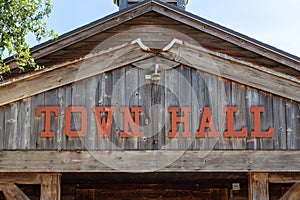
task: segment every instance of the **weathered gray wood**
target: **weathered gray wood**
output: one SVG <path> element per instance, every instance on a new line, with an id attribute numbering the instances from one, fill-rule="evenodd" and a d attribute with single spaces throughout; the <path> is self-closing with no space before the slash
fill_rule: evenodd
<path id="1" fill-rule="evenodd" d="M 57 135 L 57 130 L 59 123 L 58 117 L 52 112 L 51 115 L 50 129 L 54 132 L 54 137 L 52 138 L 44 138 L 38 137 L 38 140 L 40 144 L 39 149 L 47 150 L 56 149 L 57 147 L 57 140 L 58 142 Z M 58 99 L 59 101 L 58 94 L 58 90 L 56 89 L 48 91 L 44 96 L 45 100 L 45 106 L 56 106 L 60 105 Z"/>
<path id="2" fill-rule="evenodd" d="M 31 130 L 30 149 L 36 149 L 40 148 L 41 144 L 40 136 L 40 132 L 46 131 L 45 130 L 45 115 L 43 114 L 39 117 L 36 116 L 36 108 L 40 106 L 45 106 L 44 99 L 45 93 L 42 93 L 32 97 L 31 104 L 31 118 L 32 116 L 31 124 Z"/>
<path id="3" fill-rule="evenodd" d="M 153 137 L 153 128 L 152 126 L 153 122 L 151 106 L 151 93 L 152 84 L 150 81 L 146 81 L 145 76 L 150 74 L 154 72 L 143 68 L 139 68 L 138 75 L 139 76 L 138 81 L 138 87 L 137 94 L 136 94 L 138 98 L 138 106 L 139 106 L 143 107 L 143 111 L 141 115 L 141 117 L 140 124 L 142 129 L 141 129 L 144 133 L 144 137 L 139 139 L 139 149 L 152 149 Z M 143 64 L 142 66 L 138 65 L 136 66 L 143 67 Z M 153 68 L 153 64 L 151 64 L 152 66 Z"/>
<path id="4" fill-rule="evenodd" d="M 262 131 L 268 131 L 269 129 L 274 127 L 274 123 L 273 118 L 274 120 L 273 109 L 273 97 L 269 94 L 263 92 L 259 92 L 259 106 L 264 106 L 264 111 L 261 115 L 261 125 Z M 274 145 L 273 143 L 274 139 L 272 138 L 264 138 L 260 139 L 260 149 L 267 150 L 272 150 L 274 149 Z"/>
<path id="5" fill-rule="evenodd" d="M 215 57 L 216 55 L 212 56 L 204 52 L 199 47 L 193 46 L 193 48 L 189 48 L 184 46 L 177 45 L 169 50 L 168 52 L 162 53 L 163 56 L 172 60 L 178 59 L 178 53 L 180 50 L 180 57 L 179 62 L 186 65 L 195 67 L 195 68 L 212 74 L 217 75 L 221 74 L 221 77 L 231 80 L 256 88 L 275 94 L 292 99 L 299 102 L 299 81 L 295 81 L 269 73 L 265 70 L 261 69 L 259 70 L 255 67 L 248 65 L 240 63 L 228 60 L 222 57 Z"/>
<path id="6" fill-rule="evenodd" d="M 269 200 L 269 196 L 268 177 L 268 173 L 250 173 L 249 176 L 249 184 L 248 188 L 249 194 L 249 200 L 258 200 L 256 199 L 263 200 Z"/>
<path id="7" fill-rule="evenodd" d="M 296 149 L 300 147 L 300 110 L 299 105 L 296 104 L 288 101 L 286 101 L 286 112 L 287 130 L 287 143 L 288 149 Z"/>
<path id="8" fill-rule="evenodd" d="M 165 163 L 165 167 L 157 170 L 161 172 L 263 172 L 299 172 L 300 164 L 299 151 L 173 151 L 161 150 L 159 151 L 97 151 L 93 152 L 83 151 L 64 151 L 60 152 L 52 151 L 4 151 L 0 153 L 0 172 L 38 172 L 42 171 L 53 172 L 115 172 L 116 168 L 111 168 L 110 166 L 116 166 L 118 170 L 134 172 L 144 172 L 151 169 L 159 163 L 162 167 Z M 102 161 L 109 162 L 109 166 L 100 162 L 97 158 L 101 158 Z M 179 158 L 170 162 L 175 157 Z M 38 162 L 35 158 L 39 158 Z"/>
<path id="9" fill-rule="evenodd" d="M 63 143 L 65 140 L 65 105 L 66 95 L 66 91 L 65 87 L 61 87 L 60 89 L 59 87 L 57 91 L 58 95 L 58 100 L 60 108 L 60 115 L 58 118 L 58 124 L 57 137 L 56 135 L 57 141 L 57 150 L 60 151 L 64 148 L 64 144 Z"/>
<path id="10" fill-rule="evenodd" d="M 30 149 L 31 131 L 31 113 L 32 115 L 31 108 L 31 100 L 30 98 L 28 99 L 24 99 L 24 100 L 20 102 L 18 109 L 18 121 L 17 119 L 18 127 L 18 145 L 17 143 L 18 149 Z"/>
<path id="11" fill-rule="evenodd" d="M 94 77 L 86 81 L 85 88 L 85 106 L 87 110 L 88 114 L 89 113 L 87 117 L 87 135 L 85 141 L 85 145 L 84 143 L 85 148 L 90 150 L 95 149 L 95 142 L 97 141 L 98 135 L 96 124 L 95 116 L 92 108 L 99 104 L 96 96 L 98 92 L 97 89 L 98 82 L 98 78 L 96 77 Z"/>
<path id="12" fill-rule="evenodd" d="M 295 102 L 277 97 L 249 87 L 245 87 L 235 82 L 231 82 L 191 68 L 177 68 L 171 73 L 172 69 L 160 69 L 161 79 L 157 86 L 154 82 L 144 80 L 145 76 L 154 73 L 154 63 L 153 68 L 141 69 L 135 72 L 134 78 L 128 75 L 127 79 L 128 85 L 132 88 L 129 92 L 125 92 L 126 82 L 125 71 L 126 67 L 105 73 L 77 83 L 73 86 L 69 85 L 34 96 L 26 101 L 19 102 L 3 108 L 4 116 L 8 120 L 3 119 L 4 124 L 3 128 L 4 132 L 2 145 L 7 149 L 12 149 L 9 140 L 16 143 L 14 149 L 68 150 L 85 149 L 85 145 L 81 144 L 81 139 L 90 140 L 88 136 L 94 136 L 91 142 L 96 144 L 91 150 L 107 150 L 120 148 L 126 149 L 124 141 L 131 143 L 137 139 L 134 149 L 182 149 L 192 144 L 191 149 L 211 149 L 211 146 L 221 150 L 230 149 L 260 149 L 277 150 L 286 149 L 288 144 L 288 149 L 300 149 L 299 144 L 299 104 Z M 72 106 L 72 102 L 77 101 L 77 105 L 83 106 L 90 110 L 95 104 L 91 97 L 93 90 L 97 90 L 94 97 L 97 102 L 97 106 L 115 106 L 116 110 L 111 138 L 98 138 L 97 133 L 92 130 L 93 126 L 88 125 L 88 129 L 86 138 L 70 138 L 65 135 L 65 111 L 67 107 Z M 190 138 L 196 142 L 182 143 L 182 138 L 168 138 L 168 134 L 171 129 L 171 116 L 167 109 L 171 106 L 183 106 L 192 106 L 190 129 L 194 135 L 198 131 L 204 106 L 210 106 L 216 127 L 220 132 L 221 136 L 218 140 L 209 138 Z M 119 133 L 123 127 L 124 117 L 119 111 L 120 106 L 132 106 L 134 105 L 141 106 L 145 110 L 141 115 L 140 125 L 145 128 L 144 133 L 152 136 L 149 138 L 121 138 Z M 235 114 L 235 130 L 239 130 L 243 127 L 248 127 L 248 138 L 222 138 L 224 121 L 226 126 L 226 116 L 223 108 L 228 105 L 238 106 L 238 110 Z M 251 106 L 265 106 L 265 112 L 261 114 L 262 124 L 262 130 L 267 130 L 273 126 L 275 130 L 275 139 L 253 139 L 250 134 L 253 129 L 253 115 L 250 111 Z M 44 131 L 45 113 L 38 118 L 35 113 L 38 106 L 52 106 L 60 106 L 60 117 L 51 114 L 51 130 L 55 132 L 55 138 L 40 138 L 40 132 Z M 7 134 L 12 126 L 6 121 L 13 122 L 6 113 L 17 115 L 16 121 L 17 135 Z M 25 124 L 23 119 L 31 121 L 30 129 L 24 136 L 23 128 Z M 89 81 L 97 78 L 98 89 L 88 85 Z M 75 87 L 84 89 L 82 93 L 76 95 L 71 92 Z M 93 112 L 88 112 L 88 123 L 92 123 L 95 117 Z M 171 140 L 180 142 L 173 147 L 167 145 Z M 184 128 L 181 123 L 177 123 L 179 133 Z M 193 92 L 195 96 L 196 102 L 188 98 Z M 211 97 L 209 91 L 217 91 Z M 146 127 L 146 121 L 152 125 Z M 226 96 L 233 100 L 227 101 Z M 214 140 L 214 145 L 208 142 Z M 157 130 L 164 130 L 156 134 Z M 31 117 L 25 119 L 25 115 Z M 78 116 L 79 122 L 82 117 Z M 74 141 L 80 142 L 76 145 Z M 153 111 L 148 109 L 153 107 Z M 183 114 L 178 113 L 178 117 Z M 124 99 L 127 94 L 127 100 Z M 166 119 L 166 127 L 164 125 Z M 16 139 L 8 138 L 15 137 Z"/>
<path id="13" fill-rule="evenodd" d="M 46 74 L 42 71 L 37 72 L 36 77 L 29 82 L 24 81 L 14 84 L 15 82 L 9 83 L 11 84 L 1 85 L 0 95 L 1 97 L 0 102 L 0 106 L 25 98 L 53 89 L 99 74 L 125 65 L 134 62 L 153 56 L 153 53 L 146 53 L 141 50 L 136 44 L 131 44 L 126 46 L 124 45 L 116 47 L 100 53 L 93 56 L 88 56 L 80 60 L 76 60 L 72 62 L 67 62 L 57 66 L 54 70 L 46 70 Z M 30 91 L 28 90 L 24 90 L 24 87 L 31 87 Z M 132 53 L 122 56 L 130 51 Z M 114 55 L 113 59 L 110 55 Z M 39 83 L 43 82 L 43 84 Z"/>
<path id="14" fill-rule="evenodd" d="M 112 89 L 112 74 L 110 73 L 104 73 L 97 76 L 98 85 L 97 83 L 96 97 L 97 96 L 96 106 L 112 106 L 112 100 L 111 102 L 113 90 Z M 99 137 L 98 138 L 98 133 L 97 131 L 96 138 L 96 144 L 95 149 L 102 149 L 100 150 L 107 149 L 114 149 L 113 142 L 113 141 L 115 137 L 115 131 L 112 126 L 112 129 L 110 137 L 111 138 Z"/>
<path id="15" fill-rule="evenodd" d="M 218 103 L 217 107 L 217 111 L 218 115 L 217 116 L 217 120 L 219 125 L 217 128 L 220 134 L 219 140 L 215 148 L 218 149 L 231 149 L 233 148 L 230 141 L 230 138 L 228 138 L 224 137 L 224 130 L 225 132 L 227 128 L 227 121 L 226 114 L 224 110 L 225 106 L 232 105 L 232 83 L 227 80 L 218 78 L 217 81 L 217 88 L 218 86 L 217 92 L 218 90 L 217 99 Z M 235 137 L 236 141 L 240 141 L 240 139 Z"/>
<path id="16" fill-rule="evenodd" d="M 4 142 L 5 126 L 5 108 L 3 107 L 1 108 L 0 109 L 0 149 L 1 151 L 4 147 Z"/>
<path id="17" fill-rule="evenodd" d="M 296 183 L 279 199 L 282 200 L 299 200 L 300 198 L 300 183 Z"/>
<path id="18" fill-rule="evenodd" d="M 113 88 L 112 93 L 111 101 L 111 105 L 115 107 L 116 109 L 113 122 L 112 139 L 113 149 L 124 149 L 124 144 L 125 138 L 121 138 L 120 136 L 120 132 L 121 132 L 124 126 L 124 120 L 123 122 L 124 117 L 122 113 L 120 111 L 120 107 L 124 106 L 126 105 L 125 98 L 125 67 L 114 71 L 111 76 L 112 80 L 112 84 L 111 88 Z"/>
<path id="19" fill-rule="evenodd" d="M 169 107 L 175 106 L 178 106 L 179 96 L 178 73 L 177 68 L 173 69 L 166 70 L 165 75 L 165 97 L 166 95 L 165 102 L 165 107 L 166 111 Z M 179 147 L 179 138 L 177 137 L 171 138 L 169 137 L 169 133 L 171 130 L 171 114 L 168 112 L 166 112 L 165 119 L 167 119 L 165 127 L 165 133 L 166 149 L 178 149 Z M 178 132 L 178 123 L 176 127 L 176 128 Z"/>
<path id="20" fill-rule="evenodd" d="M 190 107 L 192 104 L 193 99 L 192 98 L 192 77 L 191 75 L 192 73 L 190 68 L 181 65 L 178 69 L 178 86 L 179 90 L 178 95 L 179 103 L 179 107 Z M 186 125 L 187 124 L 179 123 L 179 129 L 181 133 L 179 135 L 179 149 L 191 149 L 192 141 L 193 139 L 191 134 L 191 137 L 183 137 L 183 133 Z M 189 127 L 193 119 L 191 119 L 191 113 L 183 113 L 182 111 L 179 111 L 179 116 L 183 117 L 187 114 L 189 115 Z M 191 126 L 190 129 L 191 131 Z"/>
<path id="21" fill-rule="evenodd" d="M 138 106 L 138 95 L 136 95 L 136 92 L 138 88 L 138 70 L 136 67 L 128 66 L 127 66 L 125 70 L 125 106 L 128 106 L 129 108 Z M 138 149 L 138 138 L 133 136 L 134 137 L 124 138 L 124 141 L 125 149 Z M 140 125 L 135 122 L 135 125 L 139 127 L 139 130 L 141 130 Z M 134 119 L 135 114 L 131 114 L 133 121 Z M 130 129 L 131 129 L 130 125 L 129 128 Z"/>
<path id="22" fill-rule="evenodd" d="M 255 130 L 254 129 L 254 122 L 253 115 L 251 112 L 247 112 L 247 118 L 248 132 L 247 145 L 247 149 L 251 150 L 255 150 L 259 149 L 260 143 L 260 139 L 254 138 L 251 137 L 251 131 Z M 252 106 L 260 106 L 259 101 L 259 95 L 258 91 L 252 88 L 247 87 L 246 90 L 246 110 L 250 110 Z"/>
<path id="23" fill-rule="evenodd" d="M 212 119 L 214 123 L 216 131 L 220 132 L 218 117 L 219 113 L 218 108 L 218 92 L 219 94 L 218 85 L 218 80 L 216 76 L 206 75 L 204 78 L 207 89 L 204 91 L 206 92 L 205 97 L 208 99 L 206 100 L 208 104 L 206 106 L 210 108 L 212 116 Z M 218 144 L 221 135 L 220 133 L 219 137 L 208 137 L 208 135 L 206 135 L 205 142 L 205 149 L 209 150 L 210 149 L 216 149 L 216 147 Z M 211 63 L 211 65 L 214 65 L 214 63 Z M 201 118 L 202 119 L 203 115 Z"/>
<path id="24" fill-rule="evenodd" d="M 278 97 L 274 97 L 273 100 L 273 107 L 274 127 L 274 149 L 283 149 L 281 150 L 287 149 L 287 133 L 286 114 L 286 107 L 284 99 Z"/>
<path id="25" fill-rule="evenodd" d="M 76 106 L 74 107 L 85 105 L 85 97 L 86 99 L 85 92 L 85 84 L 86 80 L 82 81 L 80 81 L 75 83 L 72 88 L 72 106 Z M 81 131 L 83 127 L 82 126 L 81 127 L 83 118 L 81 113 L 73 112 L 71 116 L 71 131 L 81 132 L 79 131 Z M 84 149 L 84 146 L 86 137 L 81 137 L 77 136 L 79 137 L 68 137 L 69 143 L 70 141 L 70 146 L 71 150 L 82 149 Z"/>
<path id="26" fill-rule="evenodd" d="M 234 117 L 235 122 L 234 129 L 240 131 L 243 127 L 247 127 L 248 123 L 247 122 L 247 112 L 249 112 L 248 108 L 246 105 L 246 88 L 242 85 L 240 85 L 236 83 L 232 83 L 232 94 L 231 98 L 232 102 L 232 106 L 238 106 L 238 110 L 235 114 L 235 119 Z M 232 145 L 233 149 L 247 149 L 247 138 L 231 138 Z M 251 129 L 248 129 L 248 135 L 250 130 Z"/>
<path id="27" fill-rule="evenodd" d="M 72 106 L 72 89 L 73 85 L 68 85 L 68 87 L 63 88 L 62 95 L 63 100 L 63 104 L 61 105 L 60 106 L 62 111 L 60 121 L 62 130 L 62 149 L 66 150 L 70 150 L 71 148 L 71 143 L 69 139 L 66 134 L 66 112 L 65 114 L 66 109 L 70 106 Z"/>
<path id="28" fill-rule="evenodd" d="M 154 128 L 155 132 L 157 132 L 152 141 L 152 149 L 156 149 L 155 150 L 164 148 L 166 144 L 165 137 L 165 125 L 167 122 L 166 116 L 166 112 L 168 112 L 165 108 L 165 101 L 166 97 L 165 90 L 165 85 L 162 84 L 165 83 L 165 70 L 161 70 L 163 71 L 160 71 L 160 80 L 157 85 L 152 84 L 151 87 L 151 96 L 153 97 L 151 101 L 151 106 L 154 107 L 151 114 L 152 114 L 151 118 L 153 119 L 152 124 Z"/>
<path id="29" fill-rule="evenodd" d="M 199 123 L 201 119 L 203 110 L 204 107 L 208 105 L 209 104 L 205 101 L 208 101 L 207 94 L 206 89 L 207 91 L 207 86 L 204 79 L 205 75 L 201 71 L 197 70 L 192 73 L 192 85 L 194 93 L 197 99 L 197 102 L 195 99 L 192 103 L 192 114 L 193 118 L 191 127 L 193 131 L 193 132 L 197 132 L 199 129 Z M 195 138 L 195 141 L 193 145 L 193 149 L 204 149 L 205 139 L 199 138 Z"/>
<path id="30" fill-rule="evenodd" d="M 6 149 L 17 149 L 18 133 L 17 129 L 18 119 L 18 103 L 15 103 L 11 105 L 10 108 L 5 110 L 5 134 L 4 138 L 5 144 L 4 142 L 5 148 Z"/>

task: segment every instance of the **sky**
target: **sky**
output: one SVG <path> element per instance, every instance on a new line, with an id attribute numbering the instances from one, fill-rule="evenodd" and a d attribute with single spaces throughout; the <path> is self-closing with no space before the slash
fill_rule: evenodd
<path id="1" fill-rule="evenodd" d="M 300 57 L 300 0 L 214 0 L 190 0 L 186 10 L 187 11 L 243 34 L 282 50 Z M 113 4 L 113 0 L 52 0 L 53 8 L 52 14 L 46 20 L 49 28 L 54 29 L 56 33 L 60 35 L 68 32 L 91 22 L 118 11 L 118 7 Z M 31 47 L 37 44 L 31 36 L 28 39 Z"/>

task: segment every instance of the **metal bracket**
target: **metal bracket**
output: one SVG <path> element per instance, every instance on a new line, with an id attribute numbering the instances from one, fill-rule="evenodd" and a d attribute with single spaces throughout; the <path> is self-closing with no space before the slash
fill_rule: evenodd
<path id="1" fill-rule="evenodd" d="M 154 81 L 158 81 L 156 82 L 160 81 L 160 73 L 158 73 L 159 68 L 159 64 L 156 64 L 155 67 L 155 72 L 153 74 L 149 75 L 145 75 L 145 79 L 147 80 Z"/>

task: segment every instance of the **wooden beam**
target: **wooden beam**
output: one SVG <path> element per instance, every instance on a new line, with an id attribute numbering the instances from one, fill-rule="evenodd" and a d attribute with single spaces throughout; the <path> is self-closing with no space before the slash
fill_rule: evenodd
<path id="1" fill-rule="evenodd" d="M 0 183 L 6 184 L 7 183 L 25 184 L 40 184 L 40 174 L 38 173 L 0 173 Z"/>
<path id="2" fill-rule="evenodd" d="M 249 200 L 269 200 L 269 196 L 268 181 L 268 173 L 250 173 L 249 176 L 249 190 L 248 188 L 249 196 Z"/>
<path id="3" fill-rule="evenodd" d="M 24 193 L 24 192 L 13 183 L 6 183 L 4 184 L 0 184 L 0 190 L 4 192 L 3 193 L 5 197 L 6 200 L 30 200 Z"/>
<path id="4" fill-rule="evenodd" d="M 300 174 L 296 173 L 270 173 L 269 176 L 269 182 L 272 183 L 300 183 Z"/>
<path id="5" fill-rule="evenodd" d="M 132 172 L 144 172 L 148 171 L 171 172 L 296 172 L 300 173 L 300 162 L 299 151 L 182 151 L 159 150 L 155 151 L 95 151 L 91 152 L 85 151 L 78 151 L 74 152 L 66 151 L 62 152 L 50 151 L 4 151 L 0 152 L 0 172 L 92 172 L 115 172 L 119 171 Z"/>
<path id="6" fill-rule="evenodd" d="M 22 79 L 18 80 L 18 83 L 14 82 L 0 84 L 0 106 L 32 96 L 40 93 L 82 80 L 107 71 L 115 69 L 119 67 L 151 57 L 153 54 L 144 52 L 135 44 L 130 44 L 128 45 L 124 44 L 95 55 L 89 55 L 82 59 L 72 61 L 54 67 L 54 69 L 45 69 L 45 72 L 41 71 L 29 76 L 27 75 Z M 23 81 L 29 78 L 31 81 Z"/>
<path id="7" fill-rule="evenodd" d="M 300 183 L 296 183 L 279 199 L 282 200 L 299 200 L 300 198 Z"/>
<path id="8" fill-rule="evenodd" d="M 61 187 L 60 174 L 56 174 L 58 173 L 54 174 L 44 174 L 40 176 L 41 180 L 41 194 L 40 199 L 43 200 L 49 200 L 47 199 L 56 200 L 60 200 L 61 192 Z"/>
<path id="9" fill-rule="evenodd" d="M 300 84 L 300 80 L 293 80 L 287 77 L 272 72 L 261 67 L 248 64 L 238 60 L 231 60 L 212 55 L 201 50 L 201 48 L 197 49 L 197 46 L 189 47 L 180 45 L 176 45 L 167 52 L 161 53 L 161 56 L 178 62 L 183 64 L 214 75 L 231 80 L 235 81 L 242 84 L 249 86 L 287 98 L 300 102 L 300 89 L 299 91 Z"/>

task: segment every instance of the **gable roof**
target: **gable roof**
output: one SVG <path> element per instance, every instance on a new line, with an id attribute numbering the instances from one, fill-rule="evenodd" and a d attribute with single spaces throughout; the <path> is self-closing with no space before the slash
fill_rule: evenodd
<path id="1" fill-rule="evenodd" d="M 0 84 L 1 89 L 0 92 L 0 106 L 5 105 L 23 99 L 54 89 L 84 80 L 128 65 L 132 65 L 147 71 L 152 71 L 154 63 L 158 65 L 161 70 L 169 69 L 180 65 L 181 64 L 206 73 L 225 79 L 229 80 L 267 92 L 300 102 L 300 80 L 279 73 L 275 73 L 262 67 L 258 66 L 218 53 L 209 50 L 177 39 L 175 39 L 158 51 L 145 45 L 142 40 L 139 38 L 131 42 L 123 44 L 107 50 L 87 55 L 84 57 L 71 62 L 67 62 L 35 72 L 28 76 L 13 81 Z"/>
<path id="2" fill-rule="evenodd" d="M 57 40 L 53 40 L 43 43 L 32 48 L 32 55 L 36 60 L 37 63 L 46 67 L 50 67 L 62 63 L 80 58 L 88 54 L 99 42 L 103 41 L 117 33 L 127 30 L 140 25 L 157 25 L 170 28 L 190 36 L 198 42 L 202 46 L 213 51 L 221 53 L 256 65 L 263 66 L 272 70 L 292 76 L 300 80 L 300 58 L 271 46 L 224 27 L 220 25 L 180 9 L 158 0 L 147 0 L 122 10 L 60 36 Z M 12 56 L 4 61 L 11 64 L 12 74 L 6 74 L 6 79 L 12 76 L 18 76 L 19 72 L 14 61 Z"/>
<path id="3" fill-rule="evenodd" d="M 98 20 L 60 36 L 57 40 L 53 40 L 43 43 L 32 48 L 32 55 L 36 60 L 38 64 L 48 67 L 64 62 L 79 58 L 89 53 L 94 46 L 92 41 L 96 41 L 105 40 L 117 32 L 123 31 L 142 24 L 152 24 L 166 26 L 190 35 L 205 48 L 218 52 L 259 65 L 266 67 L 271 69 L 300 79 L 300 58 L 271 46 L 244 35 L 205 19 L 158 0 L 147 0 L 127 8 Z M 12 56 L 4 61 L 10 63 L 12 68 L 12 74 L 7 74 L 6 77 L 17 75 L 19 70 L 14 70 L 16 67 Z M 99 38 L 100 32 L 103 36 Z"/>

